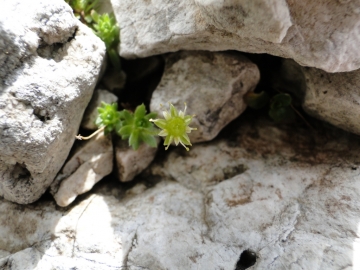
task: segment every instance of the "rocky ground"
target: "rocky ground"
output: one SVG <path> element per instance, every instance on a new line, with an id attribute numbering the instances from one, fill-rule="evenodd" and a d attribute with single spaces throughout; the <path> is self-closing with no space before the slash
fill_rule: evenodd
<path id="1" fill-rule="evenodd" d="M 122 72 L 111 69 L 103 42 L 88 28 L 75 18 L 70 7 L 62 0 L 3 2 L 0 18 L 0 269 L 12 270 L 35 269 L 265 269 L 360 269 L 360 181 L 359 67 L 359 4 L 354 1 L 304 1 L 297 3 L 289 0 L 217 1 L 138 1 L 118 0 L 104 1 L 102 8 L 106 11 L 113 10 L 121 27 L 119 53 L 122 58 Z M 160 138 L 158 149 L 143 145 L 136 151 L 118 137 L 101 133 L 89 141 L 74 141 L 78 132 L 87 135 L 98 128 L 94 123 L 100 101 L 117 102 L 121 108 L 132 110 L 143 102 L 149 111 L 160 113 L 169 101 L 181 110 L 186 102 L 188 113 L 196 115 L 191 125 L 198 129 L 189 134 L 192 144 L 190 151 L 172 146 L 166 152 Z M 273 95 L 284 91 L 292 96 L 291 111 L 296 116 L 293 121 L 275 123 L 268 115 L 269 105 L 260 111 L 247 108 L 244 96 L 263 91 Z"/>

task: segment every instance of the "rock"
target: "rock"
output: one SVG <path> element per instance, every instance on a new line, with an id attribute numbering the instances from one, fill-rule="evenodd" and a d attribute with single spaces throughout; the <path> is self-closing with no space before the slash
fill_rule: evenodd
<path id="1" fill-rule="evenodd" d="M 142 172 L 146 168 L 147 168 L 154 158 L 157 152 L 157 148 L 151 147 L 144 143 L 142 143 L 138 149 L 134 150 L 129 146 L 127 141 L 118 139 L 116 145 L 115 150 L 115 154 L 117 171 L 118 179 L 122 182 L 127 182 L 133 180 L 134 177 Z"/>
<path id="2" fill-rule="evenodd" d="M 155 3 L 151 1 L 111 0 L 117 20 L 121 26 L 121 45 L 119 51 L 121 55 L 126 58 L 142 57 L 181 50 L 206 50 L 215 51 L 234 50 L 252 53 L 266 53 L 286 58 L 291 58 L 302 65 L 320 68 L 329 72 L 342 72 L 355 70 L 360 68 L 360 58 L 357 47 L 360 43 L 360 37 L 358 30 L 360 23 L 359 17 L 360 3 L 356 1 L 329 1 L 323 0 L 319 1 L 253 0 L 231 1 L 200 0 L 192 1 L 185 0 L 179 1 L 160 1 Z"/>
<path id="3" fill-rule="evenodd" d="M 112 93 L 106 90 L 96 89 L 98 90 L 95 90 L 93 95 L 89 103 L 89 104 L 84 113 L 84 116 L 82 120 L 81 127 L 87 129 L 91 130 L 95 130 L 98 128 L 95 123 L 96 120 L 98 116 L 98 113 L 97 108 L 100 107 L 102 102 L 109 103 L 109 104 L 118 102 L 118 97 Z"/>
<path id="4" fill-rule="evenodd" d="M 150 105 L 150 110 L 162 115 L 161 104 L 166 104 L 170 102 L 177 108 L 183 110 L 185 101 L 188 108 L 187 113 L 196 115 L 192 122 L 191 127 L 196 127 L 198 130 L 188 134 L 192 143 L 212 140 L 220 131 L 226 125 L 241 114 L 246 109 L 246 105 L 243 100 L 243 95 L 250 91 L 254 90 L 260 78 L 259 71 L 255 65 L 245 57 L 239 54 L 225 53 L 199 52 L 178 52 L 167 57 L 164 74 L 159 85 L 153 93 Z"/>
<path id="5" fill-rule="evenodd" d="M 332 124 L 343 129 L 360 135 L 360 124 L 358 120 L 360 116 L 360 107 L 358 101 L 360 98 L 360 70 L 349 72 L 330 74 L 318 69 L 301 67 L 293 61 L 284 59 L 282 67 L 283 80 L 287 83 L 289 89 L 294 89 L 303 100 L 302 106 L 307 113 L 317 118 Z"/>
<path id="6" fill-rule="evenodd" d="M 282 130 L 264 121 L 255 121 L 250 115 L 244 124 L 236 120 L 231 126 L 238 131 L 232 134 L 229 127 L 222 138 L 210 143 L 195 146 L 188 152 L 174 150 L 159 163 L 155 161 L 147 171 L 150 176 L 173 180 L 194 191 L 204 194 L 205 213 L 204 220 L 207 228 L 204 239 L 210 239 L 212 243 L 221 243 L 228 246 L 229 263 L 243 251 L 250 249 L 257 254 L 255 269 L 350 269 L 356 267 L 353 258 L 360 255 L 359 245 L 353 246 L 358 236 L 358 228 L 359 220 L 353 212 L 359 208 L 360 204 L 356 198 L 360 195 L 360 185 L 358 179 L 360 156 L 357 151 L 360 141 L 354 136 L 333 129 L 321 130 L 311 134 L 306 128 L 292 127 Z M 216 268 L 233 269 L 236 267 L 226 266 L 217 259 Z M 196 259 L 210 253 L 199 248 Z M 134 262 L 139 263 L 141 257 L 140 252 L 134 254 Z M 194 264 L 201 269 L 209 269 L 203 261 L 200 267 L 197 260 Z M 193 247 L 195 243 L 185 240 L 189 247 Z M 197 269 L 193 266 L 186 269 Z"/>
<path id="7" fill-rule="evenodd" d="M 98 77 L 105 52 L 105 47 L 102 41 L 95 36 L 90 29 L 82 25 L 75 19 L 69 6 L 62 0 L 50 1 L 12 1 L 4 5 L 6 16 L 0 16 L 0 48 L 5 44 L 8 49 L 5 60 L 1 49 L 0 58 L 6 64 L 1 64 L 0 111 L 0 196 L 17 203 L 24 204 L 33 202 L 39 198 L 50 185 L 68 155 L 75 138 L 84 111 L 90 99 Z"/>
<path id="8" fill-rule="evenodd" d="M 94 185 L 104 177 L 112 172 L 113 166 L 113 149 L 111 137 L 100 133 L 94 138 L 87 141 L 76 149 L 73 155 L 66 163 L 59 174 L 56 178 L 51 187 L 51 191 L 58 205 L 64 207 L 69 205 L 75 200 L 77 196 L 91 190 Z"/>
<path id="9" fill-rule="evenodd" d="M 306 128 L 295 126 L 285 126 L 281 129 L 270 122 L 244 115 L 241 119 L 237 120 L 215 141 L 194 146 L 189 152 L 179 149 L 169 150 L 169 155 L 154 162 L 148 171 L 150 180 L 126 190 L 115 181 L 106 183 L 102 182 L 74 205 L 64 209 L 56 207 L 54 202 L 45 199 L 31 205 L 18 205 L 0 199 L 0 268 L 16 270 L 29 269 L 85 269 L 235 269 L 235 265 L 242 266 L 241 255 L 249 249 L 256 254 L 254 269 L 358 269 L 360 252 L 358 226 L 359 222 L 360 194 L 359 170 L 360 156 L 357 149 L 360 145 L 360 138 L 332 128 L 319 128 L 314 134 Z M 149 186 L 152 176 L 159 179 L 157 184 Z"/>
<path id="10" fill-rule="evenodd" d="M 70 7 L 60 0 L 26 2 L 15 0 L 3 5 L 0 12 L 0 34 L 1 38 L 0 45 L 0 86 L 13 71 L 26 64 L 32 64 L 29 58 L 37 55 L 37 48 L 51 45 L 55 43 L 66 43 L 69 39 L 73 37 L 78 26 Z"/>

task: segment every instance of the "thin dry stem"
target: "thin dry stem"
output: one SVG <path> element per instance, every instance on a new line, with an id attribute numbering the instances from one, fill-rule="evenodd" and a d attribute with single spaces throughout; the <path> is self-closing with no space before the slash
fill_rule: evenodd
<path id="1" fill-rule="evenodd" d="M 104 126 L 100 128 L 90 135 L 86 137 L 81 136 L 80 134 L 75 136 L 76 139 L 81 140 L 88 140 L 90 139 L 105 129 L 106 126 Z"/>

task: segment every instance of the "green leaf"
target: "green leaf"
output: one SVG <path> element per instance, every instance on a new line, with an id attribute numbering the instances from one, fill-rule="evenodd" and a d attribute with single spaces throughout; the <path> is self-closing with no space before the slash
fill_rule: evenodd
<path id="1" fill-rule="evenodd" d="M 141 137 L 142 141 L 143 141 L 151 147 L 157 147 L 157 143 L 155 137 L 151 135 L 147 134 L 141 134 Z"/>
<path id="2" fill-rule="evenodd" d="M 259 93 L 249 92 L 248 93 L 244 95 L 244 102 L 251 108 L 256 109 L 260 109 L 266 105 L 269 101 L 269 95 L 265 92 L 263 91 Z"/>
<path id="3" fill-rule="evenodd" d="M 97 23 L 99 19 L 99 14 L 94 10 L 92 10 L 90 14 L 93 20 Z M 98 26 L 97 24 L 96 26 Z M 95 25 L 94 26 L 95 28 Z"/>
<path id="4" fill-rule="evenodd" d="M 269 116 L 276 122 L 290 122 L 294 120 L 295 118 L 295 114 L 291 107 L 289 106 L 285 107 L 275 108 L 271 108 L 269 112 Z"/>
<path id="5" fill-rule="evenodd" d="M 142 104 L 138 106 L 137 107 L 134 113 L 135 118 L 141 119 L 145 117 L 146 111 L 145 105 L 143 104 Z"/>
<path id="6" fill-rule="evenodd" d="M 127 125 L 125 126 L 124 126 L 120 129 L 119 130 L 118 134 L 122 136 L 124 139 L 129 137 L 131 135 L 133 128 L 131 125 Z"/>
<path id="7" fill-rule="evenodd" d="M 133 130 L 133 131 L 130 136 L 129 139 L 129 146 L 133 146 L 131 147 L 135 150 L 137 150 L 139 146 L 139 132 L 137 130 Z"/>
<path id="8" fill-rule="evenodd" d="M 157 113 L 156 112 L 152 112 L 148 114 L 143 118 L 148 121 L 148 120 L 153 119 L 155 119 L 157 117 Z"/>
<path id="9" fill-rule="evenodd" d="M 132 124 L 134 120 L 134 117 L 132 113 L 127 110 L 123 110 L 123 116 L 127 125 L 130 124 Z"/>
<path id="10" fill-rule="evenodd" d="M 272 109 L 286 107 L 290 105 L 292 101 L 292 99 L 290 95 L 288 94 L 282 93 L 274 96 L 271 100 L 270 108 Z"/>

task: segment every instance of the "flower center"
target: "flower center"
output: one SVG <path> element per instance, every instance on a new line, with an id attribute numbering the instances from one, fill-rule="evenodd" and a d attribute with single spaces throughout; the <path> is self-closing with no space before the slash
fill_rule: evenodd
<path id="1" fill-rule="evenodd" d="M 184 119 L 183 119 L 180 117 L 175 117 L 171 119 L 169 119 L 167 124 L 167 128 L 166 128 L 170 136 L 178 137 L 186 133 L 186 125 Z"/>

